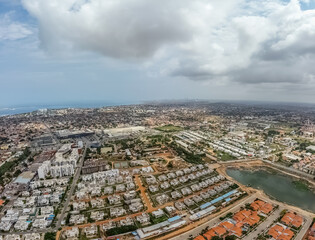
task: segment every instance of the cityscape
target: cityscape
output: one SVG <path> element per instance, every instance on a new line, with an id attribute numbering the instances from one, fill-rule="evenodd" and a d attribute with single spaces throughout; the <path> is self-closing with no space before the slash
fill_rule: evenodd
<path id="1" fill-rule="evenodd" d="M 315 0 L 31 0 L 0 0 L 0 240 L 315 240 Z"/>
<path id="2" fill-rule="evenodd" d="M 42 109 L 28 113 L 1 117 L 0 131 L 1 187 L 1 208 L 0 221 L 1 239 L 195 239 L 200 240 L 225 239 L 314 239 L 315 194 L 314 190 L 315 168 L 315 145 L 314 108 L 276 104 L 257 105 L 241 103 L 210 103 L 205 101 L 183 102 L 158 103 L 97 108 Z"/>

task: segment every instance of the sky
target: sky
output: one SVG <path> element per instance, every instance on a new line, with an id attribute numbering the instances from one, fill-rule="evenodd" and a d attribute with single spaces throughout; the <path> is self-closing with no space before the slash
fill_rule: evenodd
<path id="1" fill-rule="evenodd" d="M 61 104 L 72 102 L 130 103 L 153 100 L 197 99 L 240 100 L 306 102 L 315 103 L 315 0 L 264 0 L 131 0 L 0 0 L 0 107 L 37 104 Z"/>

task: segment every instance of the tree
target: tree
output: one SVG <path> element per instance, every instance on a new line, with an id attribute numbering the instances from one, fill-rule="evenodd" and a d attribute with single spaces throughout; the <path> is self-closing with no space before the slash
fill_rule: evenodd
<path id="1" fill-rule="evenodd" d="M 214 236 L 210 239 L 213 240 L 222 240 L 224 239 L 218 236 Z"/>
<path id="2" fill-rule="evenodd" d="M 224 239 L 227 240 L 236 240 L 237 237 L 234 235 L 229 235 Z"/>
<path id="3" fill-rule="evenodd" d="M 56 233 L 54 232 L 47 232 L 46 234 L 45 232 L 44 239 L 45 240 L 55 240 L 56 238 Z"/>

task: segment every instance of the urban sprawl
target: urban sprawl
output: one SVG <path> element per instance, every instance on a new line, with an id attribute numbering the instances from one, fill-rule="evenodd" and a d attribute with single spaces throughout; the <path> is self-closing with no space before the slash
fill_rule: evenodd
<path id="1" fill-rule="evenodd" d="M 272 199 L 262 191 L 236 181 L 225 172 L 226 168 L 269 168 L 295 177 L 313 189 L 315 176 L 315 112 L 311 106 L 291 106 L 272 104 L 212 103 L 199 101 L 195 102 L 153 103 L 148 104 L 87 109 L 43 109 L 30 113 L 0 117 L 0 240 L 105 239 L 161 239 L 230 240 L 234 239 L 315 240 L 314 213 Z"/>

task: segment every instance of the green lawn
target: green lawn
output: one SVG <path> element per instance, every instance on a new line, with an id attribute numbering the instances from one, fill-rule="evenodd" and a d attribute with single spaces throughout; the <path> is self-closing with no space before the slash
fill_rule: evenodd
<path id="1" fill-rule="evenodd" d="M 220 159 L 223 161 L 235 160 L 237 158 L 227 153 L 222 152 L 222 156 L 221 154 Z"/>

